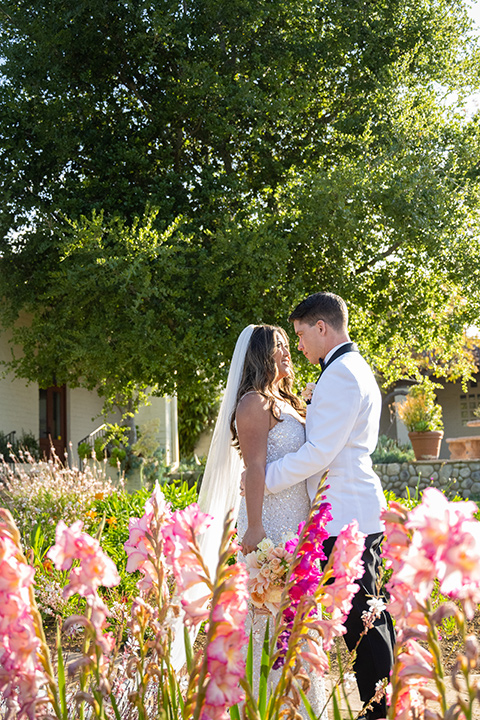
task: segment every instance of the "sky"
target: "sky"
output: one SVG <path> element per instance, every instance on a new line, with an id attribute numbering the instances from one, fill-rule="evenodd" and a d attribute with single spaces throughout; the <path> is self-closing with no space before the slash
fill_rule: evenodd
<path id="1" fill-rule="evenodd" d="M 479 27 L 480 29 L 480 0 L 471 3 L 471 7 L 469 11 L 471 16 L 475 21 Z"/>

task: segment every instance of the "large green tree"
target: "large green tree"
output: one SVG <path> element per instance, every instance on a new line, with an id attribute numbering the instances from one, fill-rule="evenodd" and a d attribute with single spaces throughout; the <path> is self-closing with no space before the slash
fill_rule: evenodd
<path id="1" fill-rule="evenodd" d="M 267 0 L 125 1 L 0 1 L 0 81 L 0 287 L 3 326 L 14 325 L 21 310 L 32 320 L 14 333 L 26 352 L 13 362 L 17 374 L 49 385 L 52 379 L 100 387 L 108 400 L 122 395 L 126 404 L 144 386 L 170 392 L 175 386 L 185 403 L 219 383 L 238 331 L 248 322 L 284 322 L 291 306 L 309 292 L 327 288 L 340 293 L 350 304 L 353 334 L 386 382 L 413 371 L 420 355 L 441 374 L 468 374 L 468 364 L 461 351 L 464 326 L 479 320 L 479 121 L 462 113 L 464 98 L 478 88 L 478 51 L 462 0 Z"/>

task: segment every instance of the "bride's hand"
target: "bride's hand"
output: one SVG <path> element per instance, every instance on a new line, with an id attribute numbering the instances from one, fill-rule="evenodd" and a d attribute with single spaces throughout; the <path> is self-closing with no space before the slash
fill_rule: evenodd
<path id="1" fill-rule="evenodd" d="M 247 554 L 256 550 L 257 546 L 266 535 L 263 525 L 257 527 L 253 526 L 254 527 L 248 526 L 248 527 L 244 536 L 241 542 L 241 547 L 243 555 L 247 555 Z"/>

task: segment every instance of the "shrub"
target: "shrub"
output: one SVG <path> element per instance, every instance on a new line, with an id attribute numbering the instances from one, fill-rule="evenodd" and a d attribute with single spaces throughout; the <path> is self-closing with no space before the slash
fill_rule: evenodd
<path id="1" fill-rule="evenodd" d="M 13 465 L 0 460 L 0 480 L 2 484 L 0 494 L 2 505 L 11 511 L 26 546 L 30 546 L 30 538 L 34 535 L 36 527 L 40 526 L 45 536 L 45 544 L 52 545 L 55 540 L 55 527 L 59 520 L 63 520 L 68 526 L 78 519 L 88 520 L 88 513 L 95 499 L 106 497 L 115 491 L 115 487 L 111 480 L 106 477 L 103 464 L 92 468 L 88 466 L 83 469 L 65 467 L 55 455 L 48 462 L 35 460 L 30 454 L 24 454 L 21 458 L 24 462 L 21 467 L 16 458 Z"/>
<path id="2" fill-rule="evenodd" d="M 415 456 L 413 450 L 410 445 L 403 445 L 398 443 L 394 439 L 390 438 L 385 435 L 380 435 L 378 441 L 377 446 L 371 457 L 374 464 L 397 462 L 399 463 L 406 462 L 411 462 L 415 460 Z"/>
<path id="3" fill-rule="evenodd" d="M 22 430 L 20 438 L 9 443 L 7 434 L 0 432 L 0 455 L 3 455 L 5 462 L 14 462 L 14 458 L 19 456 L 24 453 L 28 453 L 34 458 L 38 460 L 40 456 L 40 447 L 37 439 L 32 432 L 26 432 Z"/>
<path id="4" fill-rule="evenodd" d="M 95 534 L 100 530 L 100 526 L 103 522 L 103 528 L 100 539 L 101 546 L 116 564 L 121 578 L 121 582 L 118 589 L 121 594 L 129 597 L 135 594 L 135 585 L 138 578 L 126 572 L 126 565 L 127 557 L 124 548 L 124 544 L 129 535 L 129 520 L 133 517 L 142 517 L 145 505 L 152 492 L 150 488 L 144 487 L 131 494 L 123 489 L 104 497 L 94 500 L 90 514 L 90 532 Z M 197 492 L 196 485 L 190 488 L 185 481 L 174 481 L 162 484 L 162 491 L 165 497 L 166 501 L 170 502 L 173 510 L 183 509 L 197 500 Z"/>

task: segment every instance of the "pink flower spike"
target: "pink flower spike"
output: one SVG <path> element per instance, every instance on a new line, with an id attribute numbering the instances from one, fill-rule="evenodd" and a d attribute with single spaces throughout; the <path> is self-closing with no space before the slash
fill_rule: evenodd
<path id="1" fill-rule="evenodd" d="M 434 669 L 434 662 L 432 654 L 427 650 L 423 648 L 415 640 L 411 639 L 405 642 L 406 652 L 399 653 L 398 660 L 399 668 L 398 673 L 398 677 L 408 683 L 413 678 L 422 678 L 429 679 L 434 678 L 435 674 Z"/>
<path id="2" fill-rule="evenodd" d="M 173 533 L 188 540 L 196 536 L 205 532 L 211 524 L 212 520 L 211 516 L 201 511 L 197 503 L 193 503 L 182 510 L 177 510 L 172 516 Z"/>
<path id="3" fill-rule="evenodd" d="M 47 552 L 47 556 L 51 559 L 57 570 L 69 570 L 74 559 L 78 559 L 96 550 L 99 546 L 99 543 L 86 533 L 82 532 L 83 523 L 79 520 L 75 522 L 69 527 L 60 519 L 56 529 L 56 544 Z"/>
<path id="4" fill-rule="evenodd" d="M 225 672 L 233 672 L 238 675 L 243 673 L 245 662 L 242 650 L 243 646 L 249 641 L 243 629 L 239 629 L 224 635 L 217 635 L 207 647 L 207 654 L 209 659 L 216 660 L 222 663 L 225 667 Z"/>
<path id="5" fill-rule="evenodd" d="M 39 659 L 39 652 L 41 648 L 41 641 L 37 635 L 35 622 L 30 601 L 30 593 L 34 579 L 34 569 L 27 565 L 9 532 L 9 527 L 0 521 L 0 693 L 12 703 L 11 707 L 17 710 L 16 718 L 26 716 L 32 720 L 37 716 L 37 706 L 44 698 L 43 688 L 47 682 Z"/>
<path id="6" fill-rule="evenodd" d="M 207 619 L 209 615 L 208 602 L 211 597 L 211 593 L 208 594 L 189 602 L 184 596 L 181 601 L 185 614 L 185 619 L 187 624 L 195 626 L 198 625 Z"/>
<path id="7" fill-rule="evenodd" d="M 335 578 L 346 577 L 350 579 L 358 579 L 362 577 L 364 570 L 364 564 L 362 558 L 365 546 L 365 539 L 366 535 L 358 530 L 358 522 L 355 520 L 342 529 L 335 543 L 333 553 L 333 573 Z"/>

